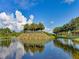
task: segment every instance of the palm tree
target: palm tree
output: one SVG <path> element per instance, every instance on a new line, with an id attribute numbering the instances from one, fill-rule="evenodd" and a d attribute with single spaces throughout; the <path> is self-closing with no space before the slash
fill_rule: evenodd
<path id="1" fill-rule="evenodd" d="M 29 26 L 30 25 L 26 24 L 24 26 L 24 31 L 25 33 L 28 29 L 29 31 Z"/>
<path id="2" fill-rule="evenodd" d="M 32 23 L 30 26 L 32 31 L 36 31 L 37 27 L 37 24 Z"/>
<path id="3" fill-rule="evenodd" d="M 41 23 L 38 24 L 39 30 L 41 30 L 41 31 L 45 29 L 44 25 Z"/>

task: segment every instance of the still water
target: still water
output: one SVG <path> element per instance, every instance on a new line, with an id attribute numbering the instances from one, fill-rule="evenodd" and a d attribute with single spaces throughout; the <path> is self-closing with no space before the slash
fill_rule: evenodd
<path id="1" fill-rule="evenodd" d="M 79 59 L 79 43 L 69 39 L 63 39 L 59 38 L 61 39 L 57 39 L 50 42 L 46 43 L 44 47 L 33 47 L 35 46 L 31 47 L 32 46 L 28 47 L 30 46 L 26 47 L 20 42 L 15 40 L 10 42 L 9 40 L 7 44 L 5 41 L 4 39 L 4 41 L 0 41 L 0 59 Z"/>

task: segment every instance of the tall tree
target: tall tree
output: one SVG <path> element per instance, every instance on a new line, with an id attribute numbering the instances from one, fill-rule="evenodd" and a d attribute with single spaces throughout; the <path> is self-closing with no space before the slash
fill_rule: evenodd
<path id="1" fill-rule="evenodd" d="M 27 31 L 34 31 L 43 30 L 45 28 L 43 24 L 41 23 L 37 24 L 33 23 L 29 25 L 27 24 L 24 25 L 24 32 Z"/>
<path id="2" fill-rule="evenodd" d="M 24 27 L 24 32 L 25 32 L 30 29 L 28 24 L 25 24 Z"/>
<path id="3" fill-rule="evenodd" d="M 44 30 L 45 28 L 43 24 L 41 23 L 38 24 L 39 30 Z"/>
<path id="4" fill-rule="evenodd" d="M 37 24 L 33 23 L 30 25 L 30 27 L 32 31 L 36 31 L 37 28 Z"/>

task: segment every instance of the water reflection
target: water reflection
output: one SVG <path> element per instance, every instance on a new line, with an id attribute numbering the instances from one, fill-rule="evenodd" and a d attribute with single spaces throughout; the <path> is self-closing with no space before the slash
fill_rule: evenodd
<path id="1" fill-rule="evenodd" d="M 0 46 L 4 46 L 8 47 L 10 45 L 11 41 L 12 40 L 2 39 L 4 40 L 0 39 Z"/>
<path id="2" fill-rule="evenodd" d="M 0 43 L 0 59 L 22 59 L 22 58 L 25 54 L 30 53 L 31 57 L 32 56 L 37 52 L 41 53 L 42 52 L 44 47 L 43 46 L 39 47 L 41 46 L 28 46 L 24 45 L 20 42 L 15 39 L 9 40 L 4 39 L 6 40 L 1 40 Z"/>
<path id="3" fill-rule="evenodd" d="M 42 53 L 44 49 L 44 47 L 38 47 L 34 46 L 32 47 L 28 46 L 26 47 L 25 45 L 25 48 L 26 52 L 32 51 L 30 52 L 36 53 L 37 52 Z"/>
<path id="4" fill-rule="evenodd" d="M 42 53 L 44 49 L 44 46 L 40 47 L 32 46 L 25 46 L 25 49 L 27 53 L 31 53 L 32 55 L 37 52 L 40 53 Z"/>
<path id="5" fill-rule="evenodd" d="M 54 40 L 54 42 L 55 46 L 56 46 L 64 50 L 64 52 L 66 52 L 74 59 L 79 59 L 79 47 L 78 49 L 79 43 L 77 43 L 72 40 L 71 41 L 69 40 L 66 39 L 65 41 L 63 38 L 63 42 L 61 38 L 61 41 L 59 38 L 58 40 Z M 71 42 L 69 43 L 68 44 L 69 41 Z"/>
<path id="6" fill-rule="evenodd" d="M 0 47 L 0 59 L 22 59 L 22 57 L 25 53 L 24 46 L 18 41 L 14 42 L 10 42 L 12 43 L 7 47 Z"/>
<path id="7" fill-rule="evenodd" d="M 22 44 L 24 43 L 18 41 L 15 39 L 11 40 L 12 41 L 8 40 L 4 40 L 0 41 L 0 59 L 79 59 L 79 42 L 78 42 L 68 39 L 64 40 L 66 39 L 59 39 L 52 41 L 48 43 L 43 46 L 34 45 L 34 46 L 26 44 Z"/>
<path id="8" fill-rule="evenodd" d="M 45 44 L 44 48 L 42 48 L 38 49 L 40 48 L 37 49 L 37 47 L 32 47 L 34 48 L 31 47 L 27 49 L 26 47 L 27 51 L 28 49 L 27 55 L 26 53 L 23 57 L 23 59 L 70 59 L 72 58 L 68 55 L 66 54 L 68 53 L 66 53 L 60 49 L 54 46 L 53 41 L 50 42 L 46 44 Z M 34 52 L 34 54 L 32 51 L 32 55 L 29 50 L 30 48 L 31 52 L 33 48 Z M 43 49 L 41 50 L 39 49 Z M 42 52 L 39 52 L 40 51 Z"/>

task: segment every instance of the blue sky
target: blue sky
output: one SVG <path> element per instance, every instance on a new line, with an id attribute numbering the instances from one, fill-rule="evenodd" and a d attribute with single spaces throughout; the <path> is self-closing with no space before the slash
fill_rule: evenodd
<path id="1" fill-rule="evenodd" d="M 2 12 L 6 12 L 8 14 L 15 13 L 17 9 L 18 10 L 24 15 L 24 16 L 28 18 L 28 17 L 30 14 L 34 15 L 34 20 L 33 21 L 37 23 L 38 22 L 43 22 L 45 25 L 47 29 L 47 30 L 51 31 L 50 30 L 58 26 L 61 26 L 66 23 L 70 21 L 71 19 L 79 16 L 79 0 L 0 0 L 0 14 Z"/>

